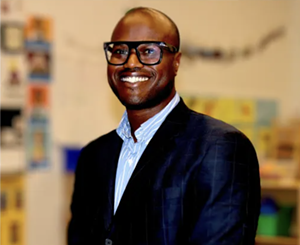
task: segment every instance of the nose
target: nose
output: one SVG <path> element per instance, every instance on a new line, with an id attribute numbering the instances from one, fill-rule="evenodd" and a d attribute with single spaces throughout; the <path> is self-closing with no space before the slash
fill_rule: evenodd
<path id="1" fill-rule="evenodd" d="M 129 57 L 127 61 L 124 65 L 125 68 L 129 68 L 133 69 L 131 68 L 143 67 L 143 64 L 141 64 L 137 56 L 137 54 L 135 50 L 133 50 L 129 53 Z"/>

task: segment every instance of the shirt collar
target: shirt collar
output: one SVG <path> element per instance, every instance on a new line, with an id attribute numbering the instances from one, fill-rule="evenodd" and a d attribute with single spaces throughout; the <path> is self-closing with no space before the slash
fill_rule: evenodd
<path id="1" fill-rule="evenodd" d="M 145 140 L 149 141 L 149 138 L 151 138 L 164 120 L 165 118 L 172 110 L 178 103 L 180 100 L 179 94 L 176 92 L 175 96 L 172 99 L 162 110 L 151 118 L 150 118 L 146 121 L 135 131 L 135 135 L 138 141 Z M 131 134 L 131 129 L 130 124 L 128 118 L 127 111 L 125 111 L 120 122 L 118 127 L 116 131 L 123 141 L 132 137 Z"/>

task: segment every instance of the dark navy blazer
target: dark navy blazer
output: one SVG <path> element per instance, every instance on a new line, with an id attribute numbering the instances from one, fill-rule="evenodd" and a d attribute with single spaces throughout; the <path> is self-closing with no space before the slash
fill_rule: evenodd
<path id="1" fill-rule="evenodd" d="M 197 113 L 187 108 L 182 100 L 167 117 L 150 142 L 140 159 L 127 186 L 115 215 L 113 214 L 115 177 L 120 150 L 123 142 L 115 130 L 93 141 L 83 148 L 76 169 L 74 190 L 71 207 L 72 215 L 68 230 L 68 245 L 180 245 L 241 245 L 254 245 L 258 218 L 260 210 L 260 185 L 258 161 L 254 148 L 246 136 L 233 127 L 223 122 L 202 114 Z"/>

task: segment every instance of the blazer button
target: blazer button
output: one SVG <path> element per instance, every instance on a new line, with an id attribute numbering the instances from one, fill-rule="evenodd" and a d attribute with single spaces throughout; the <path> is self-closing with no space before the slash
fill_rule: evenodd
<path id="1" fill-rule="evenodd" d="M 109 239 L 105 239 L 105 245 L 113 245 L 113 244 L 112 240 Z"/>

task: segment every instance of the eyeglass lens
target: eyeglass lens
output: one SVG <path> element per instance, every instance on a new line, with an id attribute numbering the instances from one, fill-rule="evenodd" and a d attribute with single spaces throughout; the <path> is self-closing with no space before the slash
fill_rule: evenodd
<path id="1" fill-rule="evenodd" d="M 153 43 L 143 43 L 145 44 L 140 44 L 137 48 L 138 55 L 137 53 L 137 55 L 142 63 L 149 64 L 153 64 L 157 63 L 160 59 L 161 54 L 161 50 L 159 46 L 157 44 Z M 127 44 L 109 44 L 109 46 L 106 50 L 107 56 L 110 63 L 115 64 L 120 64 L 124 63 L 127 59 L 127 58 L 131 51 L 130 52 L 129 48 Z"/>

